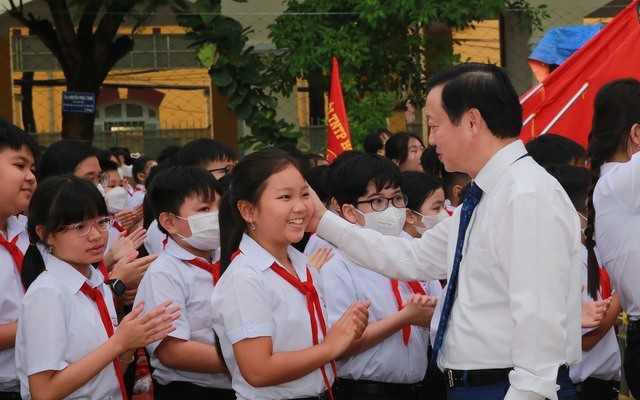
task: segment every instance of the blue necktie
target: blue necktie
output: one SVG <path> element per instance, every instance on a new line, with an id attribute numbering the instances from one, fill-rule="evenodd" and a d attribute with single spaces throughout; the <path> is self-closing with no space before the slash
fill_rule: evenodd
<path id="1" fill-rule="evenodd" d="M 462 208 L 460 219 L 458 236 L 453 265 L 452 272 L 448 282 L 448 286 L 441 315 L 430 362 L 430 367 L 437 367 L 437 358 L 444 339 L 445 332 L 455 297 L 457 287 L 459 267 L 462 259 L 462 252 L 464 244 L 465 234 L 474 210 L 479 202 L 483 193 L 481 189 L 473 182 L 465 198 Z"/>

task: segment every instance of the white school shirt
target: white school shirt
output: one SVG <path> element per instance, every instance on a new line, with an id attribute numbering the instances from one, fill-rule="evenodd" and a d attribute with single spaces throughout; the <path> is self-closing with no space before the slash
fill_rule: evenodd
<path id="1" fill-rule="evenodd" d="M 316 249 L 323 247 L 327 247 L 335 249 L 335 246 L 320 237 L 316 234 L 312 234 L 304 249 L 304 254 L 309 257 Z"/>
<path id="2" fill-rule="evenodd" d="M 570 366 L 569 373 L 571 380 L 575 383 L 579 383 L 584 381 L 590 377 L 605 380 L 609 380 L 620 381 L 621 373 L 621 358 L 616 334 L 613 325 L 609 330 L 591 350 L 582 352 L 582 359 L 577 363 Z M 587 301 L 595 301 L 588 293 L 587 249 L 583 245 L 582 252 L 582 300 Z M 587 329 L 582 329 L 583 335 L 595 329 L 594 327 Z M 603 300 L 599 291 L 597 300 Z"/>
<path id="3" fill-rule="evenodd" d="M 580 231 L 577 213 L 562 187 L 541 167 L 529 157 L 523 157 L 527 151 L 519 139 L 499 150 L 481 169 L 475 181 L 484 193 L 471 219 L 459 272 L 458 288 L 438 362 L 440 368 L 465 370 L 514 367 L 509 376 L 510 387 L 504 399 L 557 399 L 556 382 L 558 366 L 579 361 L 581 353 L 581 288 Z M 317 229 L 318 234 L 336 245 L 355 261 L 380 273 L 406 280 L 447 278 L 451 272 L 457 239 L 461 207 L 452 216 L 424 234 L 421 239 L 409 241 L 381 235 L 376 232 L 353 225 L 329 213 L 325 213 Z"/>
<path id="4" fill-rule="evenodd" d="M 18 320 L 20 306 L 24 293 L 24 289 L 19 271 L 13 259 L 8 251 L 4 246 L 0 245 L 0 325 L 11 323 Z M 15 351 L 13 347 L 8 349 L 0 351 L 0 392 L 15 392 L 19 391 L 20 385 L 16 371 L 15 356 Z M 17 217 L 13 216 L 7 219 L 7 228 L 8 238 L 0 230 L 0 234 L 6 240 L 10 242 L 18 235 L 16 244 L 24 255 L 29 245 L 29 239 L 24 224 Z"/>
<path id="5" fill-rule="evenodd" d="M 147 229 L 147 235 L 144 241 L 144 246 L 147 251 L 149 255 L 162 253 L 164 249 L 164 244 L 167 239 L 167 235 L 161 232 L 158 227 L 158 223 L 155 218 L 151 223 Z"/>
<path id="6" fill-rule="evenodd" d="M 333 258 L 326 263 L 320 272 L 324 294 L 328 317 L 328 326 L 332 325 L 341 317 L 351 304 L 359 300 L 364 301 L 370 300 L 369 317 L 370 324 L 398 314 L 398 304 L 392 289 L 391 279 L 372 271 L 363 268 L 347 259 L 336 248 Z M 381 382 L 411 384 L 419 382 L 424 378 L 428 362 L 427 352 L 428 346 L 428 329 L 412 325 L 408 346 L 404 346 L 402 329 L 398 331 L 377 345 L 366 351 L 337 362 L 338 377 L 356 380 L 367 380 Z M 400 280 L 398 288 L 402 298 L 405 302 L 412 293 L 407 283 Z"/>
<path id="7" fill-rule="evenodd" d="M 152 262 L 143 277 L 138 288 L 135 303 L 144 301 L 146 310 L 150 311 L 160 304 L 167 300 L 173 300 L 173 306 L 180 306 L 180 317 L 172 323 L 177 329 L 169 334 L 170 337 L 215 346 L 215 340 L 212 322 L 212 311 L 210 305 L 210 298 L 214 287 L 212 274 L 187 262 L 197 257 L 181 247 L 173 240 L 169 238 L 165 249 L 156 260 Z M 151 356 L 150 361 L 155 370 L 152 376 L 160 383 L 165 385 L 175 381 L 188 382 L 200 386 L 212 388 L 231 389 L 231 383 L 229 377 L 224 374 L 200 373 L 174 369 L 164 365 L 159 361 L 155 352 L 161 341 L 156 341 L 146 346 Z M 214 257 L 213 262 L 218 258 Z"/>
<path id="8" fill-rule="evenodd" d="M 595 226 L 595 238 L 603 266 L 610 276 L 612 285 L 618 292 L 622 307 L 633 321 L 640 319 L 640 246 L 637 241 L 640 236 L 640 153 L 635 153 L 629 162 L 623 163 L 605 163 L 601 168 L 601 174 L 593 192 L 593 202 L 596 213 Z"/>
<path id="9" fill-rule="evenodd" d="M 126 207 L 127 210 L 132 210 L 143 203 L 146 193 L 145 186 L 137 183 L 136 188 L 132 194 L 127 198 Z"/>
<path id="10" fill-rule="evenodd" d="M 241 374 L 232 347 L 236 343 L 248 338 L 271 337 L 273 345 L 273 353 L 302 350 L 313 347 L 312 333 L 306 298 L 301 292 L 274 272 L 270 267 L 277 260 L 249 236 L 244 234 L 239 247 L 241 251 L 227 269 L 214 289 L 211 299 L 214 317 L 213 326 L 218 335 L 225 360 L 232 377 L 232 386 L 239 400 L 252 400 L 285 399 L 317 396 L 327 389 L 319 368 L 299 379 L 274 386 L 257 388 L 250 385 Z M 311 273 L 314 285 L 321 297 L 320 278 L 314 268 L 307 268 L 307 257 L 289 245 L 288 255 L 300 280 L 306 282 L 308 269 Z M 333 384 L 334 377 L 330 363 L 324 366 L 330 384 Z M 323 342 L 323 336 L 318 322 L 318 332 L 319 342 Z M 325 321 L 328 319 L 322 306 Z M 324 304 L 322 296 L 319 303 Z"/>
<path id="11" fill-rule="evenodd" d="M 28 376 L 48 370 L 59 371 L 83 358 L 109 339 L 104 326 L 96 303 L 79 290 L 84 282 L 101 291 L 115 330 L 118 323 L 111 290 L 104 282 L 103 275 L 96 269 L 91 267 L 89 280 L 73 267 L 49 253 L 44 253 L 46 268 L 31 285 L 24 297 L 18 322 L 18 330 L 16 338 L 16 360 L 17 370 L 21 385 L 21 394 L 24 399 L 30 399 Z M 64 399 L 122 399 L 122 394 L 113 364 L 109 362 L 99 373 Z"/>

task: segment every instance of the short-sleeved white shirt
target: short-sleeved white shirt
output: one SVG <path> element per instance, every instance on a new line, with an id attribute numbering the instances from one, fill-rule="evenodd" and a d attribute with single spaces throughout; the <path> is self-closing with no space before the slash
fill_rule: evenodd
<path id="1" fill-rule="evenodd" d="M 20 305 L 25 292 L 22 283 L 19 271 L 13 259 L 8 251 L 4 246 L 0 246 L 0 325 L 14 322 L 18 320 Z M 7 392 L 18 391 L 20 385 L 16 371 L 14 347 L 0 351 L 0 392 Z M 8 238 L 0 230 L 0 234 L 6 240 L 10 242 L 18 235 L 16 244 L 23 254 L 26 252 L 29 242 L 28 235 L 25 229 L 24 223 L 12 215 L 7 221 L 7 226 Z"/>
<path id="2" fill-rule="evenodd" d="M 214 328 L 218 335 L 226 363 L 232 376 L 232 385 L 239 400 L 253 400 L 282 399 L 317 396 L 327 389 L 319 368 L 297 380 L 274 386 L 256 388 L 250 385 L 241 374 L 232 347 L 236 343 L 248 338 L 271 337 L 273 344 L 273 353 L 302 350 L 313 346 L 312 334 L 309 315 L 305 296 L 270 268 L 276 259 L 252 239 L 248 235 L 244 235 L 239 247 L 241 251 L 232 262 L 214 289 L 211 301 L 214 317 Z M 306 282 L 307 258 L 289 245 L 288 255 L 300 280 Z M 308 268 L 320 296 L 322 292 L 318 287 L 320 279 L 314 268 Z M 325 368 L 330 384 L 334 381 L 334 376 L 330 365 L 326 363 Z M 319 342 L 323 341 L 322 332 L 319 332 Z M 324 305 L 324 300 L 321 296 L 320 302 Z"/>
<path id="3" fill-rule="evenodd" d="M 177 329 L 169 334 L 170 337 L 215 346 L 212 311 L 210 304 L 210 298 L 214 287 L 212 274 L 187 262 L 196 258 L 193 254 L 181 247 L 173 239 L 168 239 L 165 250 L 150 266 L 146 272 L 139 286 L 135 302 L 144 301 L 146 310 L 151 310 L 168 299 L 173 300 L 173 304 L 181 307 L 179 318 L 172 323 Z M 204 387 L 231 389 L 231 382 L 227 374 L 217 374 L 199 373 L 173 369 L 162 364 L 154 353 L 161 341 L 157 341 L 146 346 L 151 356 L 150 362 L 155 369 L 153 376 L 160 383 L 165 385 L 175 381 L 189 382 Z"/>
<path id="4" fill-rule="evenodd" d="M 425 375 L 428 363 L 427 352 L 429 342 L 428 329 L 412 325 L 408 347 L 404 344 L 402 330 L 398 331 L 377 345 L 364 352 L 337 362 L 338 377 L 358 380 L 367 380 L 381 382 L 410 384 L 422 381 Z M 369 323 L 375 323 L 398 313 L 398 303 L 393 292 L 391 279 L 372 271 L 363 268 L 347 259 L 339 249 L 333 249 L 334 256 L 320 271 L 323 287 L 327 289 L 324 294 L 330 326 L 336 322 L 354 301 L 371 301 L 369 312 Z M 400 281 L 397 287 L 404 302 L 413 293 L 406 282 Z"/>
<path id="5" fill-rule="evenodd" d="M 144 241 L 144 245 L 146 250 L 149 255 L 154 254 L 159 254 L 163 252 L 165 244 L 165 240 L 167 240 L 167 235 L 161 232 L 158 226 L 158 222 L 154 219 L 151 223 L 147 229 L 147 235 Z"/>
<path id="6" fill-rule="evenodd" d="M 146 193 L 144 185 L 137 184 L 136 189 L 132 194 L 132 195 L 127 198 L 126 207 L 127 210 L 131 210 L 143 203 Z"/>
<path id="7" fill-rule="evenodd" d="M 16 360 L 17 370 L 21 385 L 21 392 L 23 399 L 30 399 L 28 376 L 48 370 L 59 371 L 80 360 L 108 340 L 108 336 L 99 313 L 96 303 L 79 290 L 85 281 L 92 287 L 98 288 L 102 293 L 115 330 L 118 323 L 111 290 L 104 282 L 103 274 L 91 267 L 89 280 L 72 266 L 50 254 L 45 253 L 45 265 L 47 269 L 32 283 L 24 297 L 18 323 L 16 342 Z M 64 399 L 123 399 L 113 363 L 109 363 L 94 377 Z"/>

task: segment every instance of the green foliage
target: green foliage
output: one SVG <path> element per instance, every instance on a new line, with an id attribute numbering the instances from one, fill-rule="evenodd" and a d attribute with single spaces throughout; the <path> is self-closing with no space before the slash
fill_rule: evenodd
<path id="1" fill-rule="evenodd" d="M 203 65 L 208 67 L 212 83 L 217 86 L 220 93 L 228 98 L 228 105 L 236 114 L 239 119 L 245 121 L 251 130 L 251 135 L 241 139 L 240 144 L 246 149 L 252 148 L 258 149 L 284 142 L 296 143 L 301 133 L 294 131 L 294 126 L 281 119 L 276 118 L 277 99 L 269 93 L 270 80 L 265 73 L 265 63 L 252 47 L 247 47 L 249 28 L 245 28 L 233 18 L 220 14 L 222 0 L 196 0 L 195 4 L 198 14 L 189 13 L 186 4 L 175 9 L 180 24 L 188 29 L 187 37 L 193 40 L 193 45 L 198 47 L 198 56 Z M 242 2 L 247 0 L 235 0 Z"/>
<path id="2" fill-rule="evenodd" d="M 507 0 L 505 6 L 508 11 L 518 13 L 518 24 L 521 31 L 531 33 L 543 31 L 543 21 L 546 19 L 551 18 L 547 11 L 547 4 L 542 4 L 535 7 L 530 4 L 527 0 Z"/>
<path id="3" fill-rule="evenodd" d="M 286 0 L 286 11 L 270 26 L 270 37 L 279 50 L 268 63 L 268 73 L 272 78 L 272 89 L 286 96 L 290 95 L 298 78 L 306 79 L 313 90 L 329 91 L 331 58 L 338 57 L 351 133 L 355 143 L 366 132 L 386 125 L 386 119 L 394 108 L 403 107 L 408 100 L 418 107 L 423 105 L 425 97 L 424 84 L 428 74 L 447 67 L 460 59 L 453 54 L 452 28 L 467 26 L 475 21 L 497 17 L 503 10 L 505 0 L 385 0 Z M 445 24 L 449 35 L 442 42 L 425 33 L 435 24 Z"/>

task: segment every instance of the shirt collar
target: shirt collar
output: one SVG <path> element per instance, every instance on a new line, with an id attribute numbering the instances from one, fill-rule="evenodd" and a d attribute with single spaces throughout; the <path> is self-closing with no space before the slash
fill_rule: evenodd
<path id="1" fill-rule="evenodd" d="M 7 219 L 7 231 L 8 237 L 5 238 L 6 240 L 11 241 L 17 236 L 27 229 L 22 222 L 16 216 L 12 216 Z M 3 235 L 4 237 L 4 233 L 0 233 Z"/>
<path id="2" fill-rule="evenodd" d="M 282 267 L 281 263 L 276 260 L 275 257 L 263 248 L 253 239 L 249 235 L 244 234 L 240 243 L 239 248 L 244 255 L 262 271 L 269 269 L 274 262 Z M 287 252 L 293 266 L 301 282 L 305 282 L 307 276 L 306 271 L 308 258 L 291 246 L 288 246 Z"/>
<path id="3" fill-rule="evenodd" d="M 83 284 L 86 282 L 93 288 L 100 286 L 104 281 L 103 275 L 95 267 L 89 266 L 90 276 L 88 279 L 72 266 L 49 253 L 46 253 L 46 258 L 45 263 L 47 272 L 58 278 L 61 282 L 75 293 L 79 291 Z"/>
<path id="4" fill-rule="evenodd" d="M 528 154 L 522 141 L 518 139 L 503 148 L 493 155 L 477 175 L 474 181 L 483 191 L 485 193 L 490 192 L 497 182 L 502 173 L 512 164 L 520 158 Z"/>

